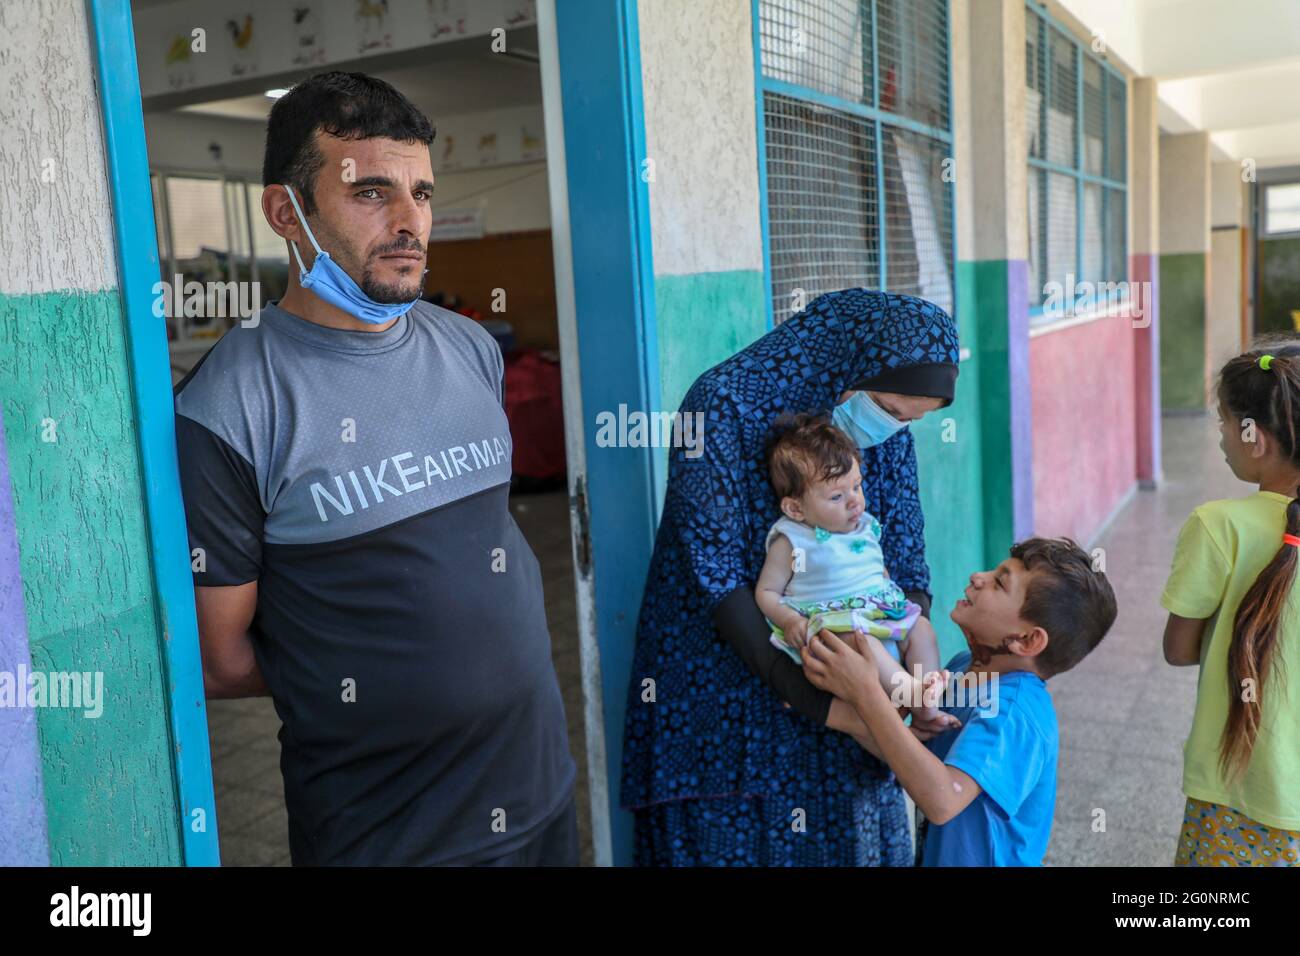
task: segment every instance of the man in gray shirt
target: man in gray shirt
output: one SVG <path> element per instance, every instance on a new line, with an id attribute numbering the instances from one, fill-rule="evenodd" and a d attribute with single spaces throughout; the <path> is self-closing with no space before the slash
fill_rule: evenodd
<path id="1" fill-rule="evenodd" d="M 420 301 L 430 224 L 432 126 L 392 86 L 362 74 L 333 72 L 310 77 L 278 101 L 269 116 L 262 211 L 293 251 L 286 295 L 222 338 L 176 389 L 178 451 L 191 548 L 203 550 L 195 584 L 207 695 L 214 698 L 270 694 L 283 724 L 279 740 L 294 864 L 472 864 L 577 865 L 574 764 L 568 750 L 564 711 L 551 659 L 538 563 L 508 511 L 512 442 L 502 404 L 503 356 L 490 336 L 472 320 Z"/>

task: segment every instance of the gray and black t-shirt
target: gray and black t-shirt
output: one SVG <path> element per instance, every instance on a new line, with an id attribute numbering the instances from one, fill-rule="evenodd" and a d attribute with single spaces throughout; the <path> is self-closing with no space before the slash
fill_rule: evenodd
<path id="1" fill-rule="evenodd" d="M 292 856 L 296 864 L 415 864 L 470 862 L 511 852 L 566 806 L 575 776 L 550 649 L 538 563 L 508 511 L 512 442 L 502 404 L 502 357 L 491 337 L 471 320 L 420 301 L 387 331 L 359 332 L 324 328 L 269 304 L 256 326 L 229 331 L 176 389 L 177 441 L 191 549 L 201 549 L 206 568 L 193 576 L 200 587 L 259 582 L 253 633 L 255 655 L 283 724 L 280 737 Z"/>

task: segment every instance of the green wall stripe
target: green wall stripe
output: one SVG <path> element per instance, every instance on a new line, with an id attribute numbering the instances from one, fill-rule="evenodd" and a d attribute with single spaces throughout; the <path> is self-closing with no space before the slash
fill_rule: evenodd
<path id="1" fill-rule="evenodd" d="M 978 510 L 982 515 L 983 548 L 980 569 L 993 567 L 1006 557 L 1008 548 L 1016 539 L 1014 496 L 1014 452 L 1011 416 L 1013 379 L 1010 373 L 1008 260 L 959 261 L 956 266 L 957 300 L 960 304 L 960 335 L 962 343 L 971 349 L 972 360 L 963 363 L 959 380 L 977 378 L 977 387 L 969 402 L 978 408 L 978 476 L 982 493 Z"/>
<path id="2" fill-rule="evenodd" d="M 3 402 L 33 669 L 103 673 L 104 710 L 97 720 L 68 709 L 42 708 L 38 714 L 51 860 L 56 865 L 177 865 L 182 861 L 164 684 L 119 292 L 62 292 L 28 295 L 0 295 L 0 380 L 5 382 Z M 44 441 L 46 419 L 53 420 L 56 442 Z"/>
<path id="3" fill-rule="evenodd" d="M 1206 282 L 1207 256 L 1204 252 L 1161 254 L 1159 258 L 1161 401 L 1166 410 L 1202 409 L 1206 407 Z"/>
<path id="4" fill-rule="evenodd" d="M 658 341 L 661 407 L 658 411 L 677 411 L 689 388 L 700 374 L 749 345 L 767 331 L 766 284 L 761 270 L 737 270 L 681 275 L 659 275 L 655 277 L 655 306 Z M 660 450 L 655 459 L 659 489 L 666 486 L 668 450 Z"/>

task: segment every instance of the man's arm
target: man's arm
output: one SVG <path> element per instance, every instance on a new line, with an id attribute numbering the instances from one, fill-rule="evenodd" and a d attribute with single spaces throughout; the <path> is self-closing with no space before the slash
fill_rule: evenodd
<path id="1" fill-rule="evenodd" d="M 195 587 L 195 596 L 206 698 L 215 699 L 267 696 L 269 693 L 255 658 L 249 630 L 257 605 L 257 581 L 244 584 L 219 587 Z"/>

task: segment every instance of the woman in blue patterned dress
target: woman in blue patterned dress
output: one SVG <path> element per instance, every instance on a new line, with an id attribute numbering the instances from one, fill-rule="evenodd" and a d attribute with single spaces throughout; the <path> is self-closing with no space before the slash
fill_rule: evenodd
<path id="1" fill-rule="evenodd" d="M 957 372 L 958 338 L 950 316 L 929 302 L 908 296 L 852 288 L 820 297 L 804 310 L 695 381 L 680 410 L 703 413 L 703 455 L 681 447 L 672 453 L 666 497 L 639 619 L 625 726 L 621 803 L 635 815 L 635 859 L 639 865 L 909 865 L 912 861 L 903 794 L 891 772 L 847 735 L 827 728 L 833 698 L 811 687 L 796 664 L 769 644 L 770 629 L 754 601 L 752 589 L 765 559 L 764 537 L 779 513 L 764 464 L 763 449 L 772 422 L 783 412 L 827 412 L 858 390 L 886 398 L 897 416 L 914 417 L 951 402 Z M 890 575 L 928 614 L 930 596 L 913 439 L 906 427 L 862 451 L 865 504 L 883 527 L 882 545 Z"/>

